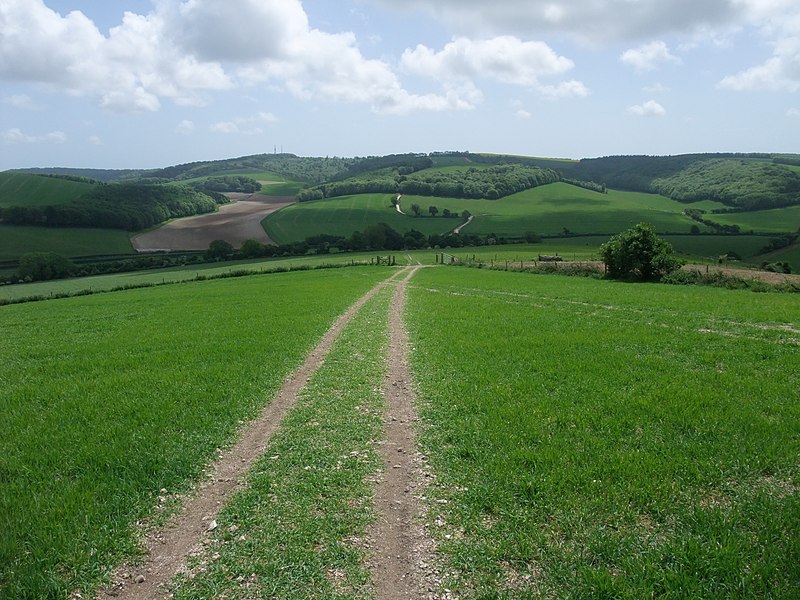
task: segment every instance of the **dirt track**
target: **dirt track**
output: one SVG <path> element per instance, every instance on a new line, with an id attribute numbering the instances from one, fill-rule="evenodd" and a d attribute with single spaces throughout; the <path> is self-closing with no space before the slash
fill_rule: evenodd
<path id="1" fill-rule="evenodd" d="M 273 243 L 261 227 L 261 219 L 294 202 L 294 197 L 253 195 L 230 195 L 235 201 L 226 205 L 222 205 L 216 213 L 195 216 L 175 220 L 157 229 L 136 236 L 131 239 L 134 248 L 139 252 L 152 251 L 205 250 L 213 240 L 224 240 L 238 248 L 245 240 L 253 239 L 265 244 Z"/>
<path id="2" fill-rule="evenodd" d="M 298 370 L 291 375 L 273 400 L 265 407 L 260 416 L 243 429 L 238 442 L 210 467 L 211 476 L 201 484 L 196 494 L 187 500 L 181 512 L 166 526 L 150 532 L 145 539 L 147 554 L 143 565 L 122 565 L 112 575 L 113 584 L 98 595 L 103 600 L 152 600 L 171 597 L 168 584 L 183 565 L 189 553 L 199 548 L 211 529 L 210 525 L 231 494 L 242 487 L 244 475 L 261 455 L 286 415 L 296 402 L 298 395 L 312 375 L 322 364 L 342 330 L 367 301 L 393 280 L 410 273 L 407 269 L 395 273 L 363 296 L 338 318 Z"/>

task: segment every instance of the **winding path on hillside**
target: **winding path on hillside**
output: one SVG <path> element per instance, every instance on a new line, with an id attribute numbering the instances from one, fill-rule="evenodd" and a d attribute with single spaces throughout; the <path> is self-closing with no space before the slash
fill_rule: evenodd
<path id="1" fill-rule="evenodd" d="M 131 240 L 134 249 L 140 252 L 196 250 L 206 250 L 213 240 L 225 240 L 237 248 L 246 240 L 253 239 L 264 244 L 273 244 L 261 225 L 261 221 L 267 216 L 295 202 L 295 197 L 269 196 L 257 194 L 233 195 L 234 201 L 229 204 L 221 205 L 217 212 L 178 219 L 170 222 L 157 229 L 134 236 Z"/>

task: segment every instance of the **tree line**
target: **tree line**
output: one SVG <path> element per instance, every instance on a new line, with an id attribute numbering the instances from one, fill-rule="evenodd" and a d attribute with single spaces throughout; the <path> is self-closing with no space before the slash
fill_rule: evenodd
<path id="1" fill-rule="evenodd" d="M 119 183 L 117 184 L 97 184 L 85 195 L 68 203 L 41 207 L 31 206 L 16 206 L 0 208 L 0 219 L 9 224 L 18 225 L 32 225 L 54 227 L 104 228 L 136 231 L 148 228 L 170 219 L 213 212 L 218 204 L 227 203 L 228 199 L 224 195 L 204 193 L 184 186 Z"/>
<path id="2" fill-rule="evenodd" d="M 496 199 L 539 186 L 559 181 L 561 177 L 555 170 L 516 164 L 479 168 L 472 168 L 449 171 L 426 170 L 407 175 L 397 172 L 393 175 L 382 173 L 328 183 L 302 191 L 297 198 L 301 202 L 348 195 L 368 193 L 386 193 L 453 198 L 486 199 Z"/>

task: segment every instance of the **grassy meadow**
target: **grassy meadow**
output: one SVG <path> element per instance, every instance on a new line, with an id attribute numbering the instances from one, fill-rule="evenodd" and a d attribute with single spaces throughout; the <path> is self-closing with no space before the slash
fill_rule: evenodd
<path id="1" fill-rule="evenodd" d="M 30 206 L 34 207 L 68 203 L 82 196 L 92 189 L 92 184 L 72 181 L 63 179 L 23 173 L 0 172 L 0 207 L 19 206 Z"/>
<path id="2" fill-rule="evenodd" d="M 445 556 L 449 587 L 461 598 L 603 597 L 794 598 L 800 588 L 800 437 L 799 375 L 796 365 L 800 344 L 800 307 L 792 295 L 760 295 L 706 288 L 680 288 L 455 268 L 421 270 L 412 282 L 408 321 L 415 351 L 412 360 L 421 398 L 424 449 L 438 478 L 430 493 L 431 527 Z"/>
<path id="3" fill-rule="evenodd" d="M 785 208 L 759 211 L 708 215 L 709 220 L 723 224 L 737 225 L 744 231 L 751 231 L 769 233 L 778 233 L 797 232 L 800 228 L 800 205 Z"/>
<path id="4" fill-rule="evenodd" d="M 539 187 L 497 200 L 485 200 L 402 196 L 400 203 L 405 216 L 397 213 L 391 205 L 392 194 L 366 194 L 307 202 L 291 206 L 267 217 L 263 223 L 268 235 L 277 242 L 285 243 L 322 233 L 346 236 L 373 223 L 384 222 L 401 232 L 416 229 L 428 235 L 450 231 L 461 223 L 461 219 L 446 219 L 440 215 L 445 208 L 459 215 L 466 209 L 476 218 L 462 231 L 482 235 L 492 234 L 519 237 L 528 232 L 549 235 L 562 234 L 564 227 L 577 234 L 614 234 L 643 221 L 652 223 L 661 232 L 688 233 L 694 222 L 681 213 L 688 206 L 658 195 L 610 190 L 606 195 L 563 183 L 556 183 Z M 418 204 L 424 213 L 421 217 L 411 217 L 411 204 Z M 440 216 L 430 218 L 427 208 L 432 205 L 438 207 Z"/>
<path id="5" fill-rule="evenodd" d="M 130 242 L 129 233 L 121 230 L 73 228 L 56 228 L 10 225 L 0 224 L 0 260 L 14 260 L 28 252 L 54 252 L 69 257 L 99 255 L 133 254 L 134 250 Z"/>
<path id="6" fill-rule="evenodd" d="M 278 274 L 186 284 L 20 305 L 0 307 L 0 403 L 3 415 L 0 424 L 0 599 L 66 598 L 75 589 L 92 589 L 110 566 L 137 551 L 133 523 L 152 517 L 160 495 L 169 498 L 186 491 L 218 449 L 228 443 L 242 423 L 256 415 L 333 321 L 351 303 L 389 273 L 384 267 Z"/>

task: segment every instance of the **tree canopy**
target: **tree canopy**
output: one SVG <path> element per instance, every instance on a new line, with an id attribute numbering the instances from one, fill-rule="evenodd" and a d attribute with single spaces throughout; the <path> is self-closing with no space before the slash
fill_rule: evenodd
<path id="1" fill-rule="evenodd" d="M 674 257 L 672 246 L 657 235 L 653 226 L 645 223 L 640 223 L 632 228 L 614 236 L 600 248 L 600 253 L 606 265 L 608 276 L 617 279 L 642 280 L 657 280 L 678 268 L 680 262 Z"/>

